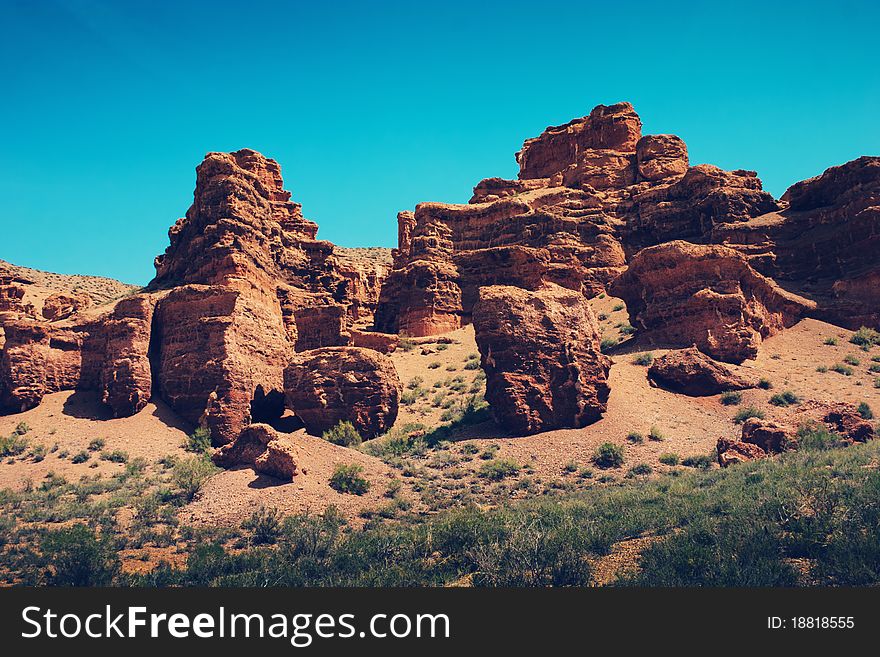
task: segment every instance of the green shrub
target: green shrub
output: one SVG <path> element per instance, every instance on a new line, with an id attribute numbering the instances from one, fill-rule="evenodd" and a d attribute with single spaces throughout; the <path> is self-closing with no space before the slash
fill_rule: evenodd
<path id="1" fill-rule="evenodd" d="M 880 332 L 870 328 L 863 326 L 851 336 L 849 341 L 853 344 L 860 346 L 864 348 L 869 348 L 873 346 L 880 345 Z"/>
<path id="2" fill-rule="evenodd" d="M 624 462 L 624 451 L 621 446 L 606 442 L 598 447 L 592 459 L 594 464 L 598 467 L 603 469 L 618 468 L 622 466 Z"/>
<path id="3" fill-rule="evenodd" d="M 838 364 L 833 365 L 830 369 L 835 372 L 846 376 L 850 376 L 854 373 L 852 367 L 839 363 L 836 363 Z"/>
<path id="4" fill-rule="evenodd" d="M 126 463 L 129 457 L 126 451 L 120 450 L 115 450 L 111 452 L 102 452 L 100 455 L 100 459 L 106 461 L 117 463 Z"/>
<path id="5" fill-rule="evenodd" d="M 105 439 L 98 438 L 92 440 L 87 447 L 88 451 L 94 452 L 102 450 L 106 443 Z"/>
<path id="6" fill-rule="evenodd" d="M 773 385 L 769 379 L 765 378 L 761 378 L 758 383 L 758 388 L 766 390 L 772 389 Z"/>
<path id="7" fill-rule="evenodd" d="M 465 363 L 464 368 L 466 370 L 475 370 L 480 368 L 480 362 L 477 360 L 470 360 Z"/>
<path id="8" fill-rule="evenodd" d="M 616 338 L 602 338 L 600 345 L 600 349 L 602 353 L 607 353 L 617 346 L 619 342 Z"/>
<path id="9" fill-rule="evenodd" d="M 14 433 L 20 436 L 26 435 L 30 430 L 29 425 L 25 422 L 21 422 L 17 424 Z"/>
<path id="10" fill-rule="evenodd" d="M 578 464 L 574 461 L 568 461 L 563 467 L 563 471 L 566 473 L 575 473 L 578 469 Z"/>
<path id="11" fill-rule="evenodd" d="M 643 366 L 650 366 L 653 362 L 654 358 L 652 352 L 645 352 L 634 357 L 632 361 L 633 364 Z"/>
<path id="12" fill-rule="evenodd" d="M 23 436 L 17 433 L 12 433 L 10 436 L 0 437 L 0 457 L 4 457 L 17 456 L 25 452 L 29 444 L 29 440 Z"/>
<path id="13" fill-rule="evenodd" d="M 479 475 L 484 478 L 494 481 L 499 481 L 511 476 L 516 476 L 520 470 L 520 466 L 514 461 L 507 459 L 497 459 L 486 462 L 479 468 Z"/>
<path id="14" fill-rule="evenodd" d="M 652 425 L 649 431 L 648 438 L 650 441 L 657 442 L 661 442 L 665 440 L 665 436 L 658 427 Z"/>
<path id="15" fill-rule="evenodd" d="M 674 453 L 662 453 L 658 458 L 659 462 L 666 465 L 674 466 L 679 464 L 680 458 L 678 454 Z"/>
<path id="16" fill-rule="evenodd" d="M 370 482 L 360 475 L 363 471 L 363 466 L 355 464 L 337 464 L 331 477 L 329 483 L 330 487 L 341 493 L 347 494 L 362 495 L 368 492 L 370 488 Z"/>
<path id="17" fill-rule="evenodd" d="M 620 325 L 619 330 L 621 334 L 626 336 L 634 334 L 636 331 L 635 327 L 629 324 L 625 324 L 621 326 Z"/>
<path id="18" fill-rule="evenodd" d="M 683 466 L 701 469 L 709 469 L 716 459 L 715 459 L 714 455 L 693 455 L 684 458 L 681 462 Z"/>
<path id="19" fill-rule="evenodd" d="M 798 446 L 800 450 L 816 451 L 827 450 L 842 446 L 846 444 L 840 435 L 828 430 L 826 426 L 817 422 L 809 422 L 800 426 L 797 433 L 798 441 Z"/>
<path id="20" fill-rule="evenodd" d="M 437 369 L 441 367 L 441 363 L 437 361 L 432 362 L 427 365 L 428 369 Z"/>
<path id="21" fill-rule="evenodd" d="M 246 531 L 252 532 L 251 540 L 254 545 L 268 545 L 275 544 L 281 535 L 281 529 L 280 514 L 276 508 L 267 509 L 263 507 L 254 512 L 247 520 L 242 523 L 242 528 Z"/>
<path id="22" fill-rule="evenodd" d="M 644 442 L 644 438 L 641 433 L 635 432 L 630 432 L 626 438 L 627 441 L 634 444 L 641 444 Z"/>
<path id="23" fill-rule="evenodd" d="M 90 459 L 90 454 L 87 450 L 82 450 L 71 457 L 71 462 L 75 464 L 84 463 Z"/>
<path id="24" fill-rule="evenodd" d="M 192 501 L 208 478 L 220 470 L 204 455 L 195 455 L 177 461 L 172 469 L 171 476 L 172 481 L 185 501 Z"/>
<path id="25" fill-rule="evenodd" d="M 759 409 L 751 406 L 740 410 L 736 413 L 733 419 L 736 424 L 740 424 L 751 418 L 763 419 L 765 417 L 765 413 Z"/>
<path id="26" fill-rule="evenodd" d="M 819 365 L 821 366 L 817 366 L 816 371 L 819 373 L 827 373 L 828 371 L 828 367 L 823 365 Z"/>
<path id="27" fill-rule="evenodd" d="M 360 445 L 363 440 L 352 423 L 348 421 L 341 421 L 329 430 L 323 432 L 322 437 L 326 440 L 334 444 L 346 447 L 352 447 Z"/>
<path id="28" fill-rule="evenodd" d="M 212 442 L 210 429 L 199 426 L 188 436 L 184 447 L 187 451 L 199 454 L 207 454 L 210 450 Z"/>
<path id="29" fill-rule="evenodd" d="M 860 359 L 854 355 L 849 354 L 844 357 L 844 362 L 849 365 L 856 366 L 860 365 Z"/>
<path id="30" fill-rule="evenodd" d="M 858 412 L 861 417 L 866 420 L 870 420 L 874 418 L 874 414 L 871 408 L 867 403 L 863 401 L 858 406 Z"/>
<path id="31" fill-rule="evenodd" d="M 616 312 L 621 311 L 625 309 L 625 305 L 623 304 L 615 304 L 612 309 L 613 312 Z"/>
<path id="32" fill-rule="evenodd" d="M 723 405 L 737 405 L 741 403 L 742 399 L 742 395 L 740 392 L 732 391 L 728 391 L 721 394 L 720 400 Z"/>
<path id="33" fill-rule="evenodd" d="M 112 542 L 108 539 L 98 537 L 93 530 L 82 524 L 76 524 L 69 527 L 47 532 L 39 541 L 40 555 L 38 562 L 41 572 L 35 575 L 39 578 L 45 578 L 45 584 L 56 586 L 81 586 L 98 587 L 111 585 L 120 569 L 120 562 Z"/>
<path id="34" fill-rule="evenodd" d="M 828 346 L 835 346 L 839 343 L 838 342 L 837 338 L 833 337 L 829 337 L 824 340 L 824 344 Z"/>
<path id="35" fill-rule="evenodd" d="M 416 423 L 409 423 L 395 427 L 384 435 L 364 443 L 360 449 L 366 453 L 379 458 L 388 459 L 402 458 L 407 456 L 420 455 L 424 454 L 428 447 L 425 437 L 427 429 L 424 425 Z"/>
<path id="36" fill-rule="evenodd" d="M 646 463 L 641 463 L 634 466 L 630 469 L 629 474 L 636 476 L 641 476 L 650 475 L 653 471 L 652 467 Z"/>
<path id="37" fill-rule="evenodd" d="M 769 403 L 776 406 L 785 407 L 799 403 L 800 399 L 796 394 L 790 391 L 786 391 L 775 394 L 770 398 Z"/>

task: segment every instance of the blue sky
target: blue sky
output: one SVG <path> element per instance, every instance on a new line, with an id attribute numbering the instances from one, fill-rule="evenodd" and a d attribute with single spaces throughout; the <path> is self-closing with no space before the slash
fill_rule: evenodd
<path id="1" fill-rule="evenodd" d="M 195 168 L 206 152 L 252 147 L 281 162 L 287 188 L 320 228 L 319 236 L 345 246 L 396 245 L 396 212 L 427 200 L 466 202 L 476 181 L 489 176 L 516 177 L 515 150 L 546 127 L 584 115 L 596 104 L 630 100 L 642 117 L 645 133 L 676 133 L 688 142 L 692 162 L 757 170 L 767 189 L 778 197 L 791 183 L 863 154 L 880 155 L 880 56 L 876 47 L 879 11 L 877 2 L 573 2 L 321 2 L 213 1 L 0 0 L 0 64 L 3 84 L 0 123 L 0 259 L 64 273 L 91 273 L 144 284 L 153 276 L 152 259 L 167 246 L 167 229 L 191 204 Z"/>

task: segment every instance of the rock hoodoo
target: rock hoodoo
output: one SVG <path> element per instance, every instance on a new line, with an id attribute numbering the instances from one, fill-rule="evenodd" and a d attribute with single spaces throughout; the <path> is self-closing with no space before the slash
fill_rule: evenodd
<path id="1" fill-rule="evenodd" d="M 607 381 L 610 359 L 600 353 L 598 328 L 594 316 L 582 294 L 549 284 L 538 290 L 531 291 L 509 286 L 490 286 L 482 288 L 474 312 L 474 326 L 483 368 L 487 374 L 486 398 L 497 421 L 515 434 L 531 434 L 552 429 L 581 427 L 600 418 L 605 409 L 610 390 Z"/>

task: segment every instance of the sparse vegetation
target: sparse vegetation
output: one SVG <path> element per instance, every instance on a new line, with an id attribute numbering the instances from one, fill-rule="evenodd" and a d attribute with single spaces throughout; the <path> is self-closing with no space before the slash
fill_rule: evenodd
<path id="1" fill-rule="evenodd" d="M 636 356 L 632 359 L 633 364 L 646 367 L 652 365 L 654 358 L 652 352 L 646 352 Z"/>
<path id="2" fill-rule="evenodd" d="M 659 462 L 666 465 L 674 466 L 679 464 L 680 458 L 678 454 L 669 452 L 667 453 L 662 453 L 658 458 Z"/>
<path id="3" fill-rule="evenodd" d="M 837 346 L 838 342 L 837 338 L 832 336 L 830 337 L 829 337 L 824 340 L 824 344 L 828 346 Z"/>
<path id="4" fill-rule="evenodd" d="M 856 355 L 849 354 L 844 357 L 844 362 L 849 365 L 856 366 L 860 365 L 861 361 Z"/>
<path id="5" fill-rule="evenodd" d="M 721 394 L 720 398 L 720 402 L 724 405 L 737 405 L 741 403 L 742 399 L 742 395 L 740 392 L 732 391 L 728 391 Z"/>
<path id="6" fill-rule="evenodd" d="M 103 439 L 99 438 L 98 439 L 94 439 L 88 444 L 87 450 L 93 452 L 97 452 L 101 451 L 104 447 L 107 442 Z"/>
<path id="7" fill-rule="evenodd" d="M 775 394 L 770 398 L 769 403 L 776 406 L 782 407 L 786 407 L 800 403 L 800 398 L 793 392 L 788 390 L 783 392 Z"/>
<path id="8" fill-rule="evenodd" d="M 329 483 L 331 488 L 341 493 L 347 494 L 362 495 L 368 492 L 370 488 L 370 482 L 362 476 L 363 467 L 356 464 L 337 464 L 331 477 Z"/>
<path id="9" fill-rule="evenodd" d="M 199 426 L 186 438 L 185 450 L 198 454 L 205 454 L 210 451 L 212 442 L 209 428 Z"/>
<path id="10" fill-rule="evenodd" d="M 598 447 L 592 459 L 594 464 L 598 467 L 603 469 L 618 468 L 622 466 L 624 462 L 624 452 L 621 446 L 606 442 Z"/>
<path id="11" fill-rule="evenodd" d="M 639 463 L 631 468 L 628 474 L 635 476 L 646 476 L 652 474 L 653 468 L 649 464 L 645 463 Z"/>
<path id="12" fill-rule="evenodd" d="M 600 345 L 600 349 L 602 353 L 607 353 L 611 351 L 615 347 L 620 343 L 616 338 L 602 338 Z"/>
<path id="13" fill-rule="evenodd" d="M 874 418 L 874 414 L 870 406 L 866 402 L 862 401 L 858 406 L 858 412 L 861 417 L 866 420 L 870 420 Z"/>
<path id="14" fill-rule="evenodd" d="M 219 471 L 205 455 L 195 455 L 178 461 L 173 465 L 171 479 L 185 501 L 192 501 L 208 478 Z"/>
<path id="15" fill-rule="evenodd" d="M 10 436 L 0 437 L 0 457 L 12 457 L 20 455 L 26 451 L 30 440 L 14 431 Z"/>
<path id="16" fill-rule="evenodd" d="M 88 461 L 90 457 L 90 453 L 86 450 L 82 450 L 71 457 L 71 463 L 75 464 L 79 464 L 84 463 Z"/>
<path id="17" fill-rule="evenodd" d="M 644 438 L 641 433 L 635 432 L 630 432 L 626 438 L 627 441 L 634 444 L 640 444 L 644 443 Z"/>
<path id="18" fill-rule="evenodd" d="M 665 440 L 665 436 L 659 428 L 655 426 L 651 426 L 648 436 L 648 440 L 655 442 L 661 442 Z"/>
<path id="19" fill-rule="evenodd" d="M 765 412 L 752 406 L 738 410 L 733 419 L 736 424 L 740 424 L 751 418 L 763 419 L 765 416 Z"/>
<path id="20" fill-rule="evenodd" d="M 761 389 L 768 390 L 773 388 L 773 384 L 769 379 L 765 378 L 761 378 L 758 383 L 758 387 Z"/>
<path id="21" fill-rule="evenodd" d="M 488 461 L 481 466 L 479 470 L 479 475 L 492 481 L 500 481 L 509 477 L 515 476 L 520 472 L 520 467 L 516 462 L 509 459 L 497 459 Z"/>
<path id="22" fill-rule="evenodd" d="M 868 327 L 863 326 L 851 336 L 849 341 L 853 344 L 857 345 L 867 350 L 874 346 L 880 345 L 880 332 Z"/>
<path id="23" fill-rule="evenodd" d="M 854 371 L 852 367 L 839 363 L 833 365 L 830 369 L 835 372 L 847 376 L 852 376 Z"/>
<path id="24" fill-rule="evenodd" d="M 322 438 L 334 444 L 346 447 L 354 447 L 359 445 L 363 442 L 361 437 L 352 423 L 348 421 L 341 421 L 336 425 L 322 434 Z"/>

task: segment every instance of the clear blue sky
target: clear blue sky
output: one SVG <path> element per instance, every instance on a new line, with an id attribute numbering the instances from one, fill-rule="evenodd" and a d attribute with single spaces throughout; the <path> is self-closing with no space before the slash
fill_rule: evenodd
<path id="1" fill-rule="evenodd" d="M 645 133 L 676 133 L 687 141 L 693 162 L 757 170 L 768 190 L 778 197 L 791 183 L 863 154 L 880 155 L 880 52 L 877 48 L 880 13 L 877 2 L 564 2 L 344 2 L 32 0 L 0 0 L 0 64 L 3 82 L 0 115 L 0 259 L 64 273 L 92 273 L 144 284 L 153 276 L 152 259 L 167 246 L 167 227 L 186 211 L 192 199 L 194 169 L 206 152 L 252 147 L 281 162 L 287 187 L 320 227 L 319 236 L 345 246 L 396 245 L 396 212 L 427 200 L 466 202 L 476 181 L 489 176 L 516 177 L 515 150 L 546 127 L 586 114 L 595 104 L 630 100 L 642 116 Z"/>

